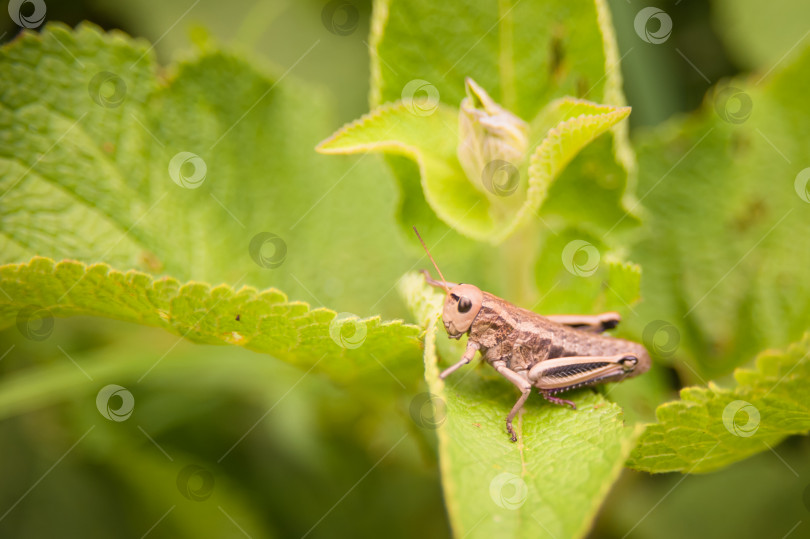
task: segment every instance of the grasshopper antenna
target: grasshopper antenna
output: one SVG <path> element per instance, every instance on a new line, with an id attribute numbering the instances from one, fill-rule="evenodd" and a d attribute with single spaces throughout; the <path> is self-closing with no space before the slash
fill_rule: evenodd
<path id="1" fill-rule="evenodd" d="M 445 290 L 448 295 L 450 294 L 446 281 L 442 273 L 437 264 L 433 258 L 425 243 L 415 226 L 412 227 L 417 237 L 422 245 L 433 265 L 437 271 L 442 281 L 442 286 Z"/>

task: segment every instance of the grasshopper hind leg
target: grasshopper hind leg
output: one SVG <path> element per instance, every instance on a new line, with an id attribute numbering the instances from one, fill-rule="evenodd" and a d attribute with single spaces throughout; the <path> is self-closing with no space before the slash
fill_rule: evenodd
<path id="1" fill-rule="evenodd" d="M 540 362 L 531 368 L 528 375 L 530 381 L 548 401 L 560 405 L 569 405 L 572 409 L 576 409 L 575 404 L 571 401 L 553 396 L 559 393 L 574 389 L 612 381 L 617 381 L 632 373 L 638 363 L 638 358 L 631 354 L 618 354 L 610 356 L 573 356 L 556 358 Z"/>
<path id="2" fill-rule="evenodd" d="M 565 406 L 566 405 L 570 406 L 572 410 L 576 410 L 576 406 L 574 402 L 554 396 L 552 391 L 541 389 L 538 391 L 545 399 L 554 404 Z"/>
<path id="3" fill-rule="evenodd" d="M 621 320 L 619 313 L 611 311 L 595 315 L 545 315 L 546 318 L 554 322 L 562 324 L 580 330 L 596 333 L 600 333 L 617 327 Z"/>

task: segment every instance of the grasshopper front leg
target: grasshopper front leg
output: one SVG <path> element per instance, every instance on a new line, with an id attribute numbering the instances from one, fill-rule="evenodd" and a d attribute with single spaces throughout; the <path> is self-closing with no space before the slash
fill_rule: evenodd
<path id="1" fill-rule="evenodd" d="M 440 378 L 444 379 L 459 368 L 469 363 L 473 358 L 475 354 L 479 349 L 480 345 L 469 338 L 465 352 L 460 361 L 440 373 Z"/>
<path id="2" fill-rule="evenodd" d="M 512 424 L 513 419 L 524 405 L 530 394 L 532 385 L 527 378 L 508 368 L 504 360 L 498 360 L 491 363 L 498 373 L 505 377 L 511 382 L 520 390 L 522 394 L 509 413 L 506 419 L 506 427 L 507 431 L 510 435 L 513 442 L 517 442 L 517 436 Z"/>

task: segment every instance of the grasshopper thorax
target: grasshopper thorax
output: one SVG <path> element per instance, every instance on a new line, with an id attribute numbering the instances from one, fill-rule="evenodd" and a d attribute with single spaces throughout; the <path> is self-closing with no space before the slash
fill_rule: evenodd
<path id="1" fill-rule="evenodd" d="M 461 284 L 454 287 L 449 290 L 445 299 L 442 316 L 443 322 L 449 337 L 457 339 L 469 331 L 472 324 L 482 307 L 483 295 L 482 291 L 474 285 L 466 284 Z"/>

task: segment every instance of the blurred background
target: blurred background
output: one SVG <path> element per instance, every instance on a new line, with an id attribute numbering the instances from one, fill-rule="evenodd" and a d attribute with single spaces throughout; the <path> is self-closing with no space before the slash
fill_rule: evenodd
<path id="1" fill-rule="evenodd" d="M 25 340 L 14 327 L 0 332 L 0 377 L 5 387 L 36 396 L 25 402 L 4 390 L 0 394 L 0 537 L 320 537 L 343 536 L 448 537 L 450 532 L 443 506 L 432 437 L 417 429 L 394 453 L 379 459 L 401 432 L 392 425 L 408 415 L 408 400 L 381 403 L 371 412 L 350 393 L 316 376 L 309 376 L 281 362 L 237 348 L 194 345 L 162 332 L 103 319 L 57 319 L 53 333 L 46 341 Z M 158 61 L 164 65 L 182 57 L 195 33 L 203 30 L 228 47 L 243 50 L 285 72 L 317 38 L 323 41 L 289 76 L 319 88 L 333 100 L 335 114 L 324 136 L 368 111 L 369 76 L 368 39 L 371 2 L 351 0 L 359 20 L 344 36 L 329 30 L 322 21 L 325 2 L 306 0 L 141 0 L 135 3 L 91 0 L 47 1 L 47 19 L 73 26 L 84 20 L 154 42 Z M 641 47 L 633 29 L 634 15 L 648 2 L 610 1 L 617 32 L 633 138 L 672 117 L 698 109 L 710 87 L 723 79 L 773 66 L 809 30 L 810 3 L 797 0 L 772 0 L 765 6 L 753 0 L 714 0 L 707 2 L 656 2 L 678 21 L 671 48 Z M 595 537 L 660 537 L 806 537 L 793 524 L 810 518 L 810 487 L 798 478 L 808 477 L 810 440 L 793 437 L 779 447 L 779 454 L 766 452 L 718 473 L 704 476 L 650 476 L 626 470 L 607 500 L 591 534 Z M 99 424 L 92 398 L 101 380 L 133 381 L 171 347 L 171 358 L 138 386 L 138 421 Z M 0 43 L 13 39 L 19 28 L 7 17 L 0 17 Z M 407 316 L 403 307 L 394 300 L 380 306 L 384 318 Z M 292 289 L 291 297 L 318 305 L 303 288 Z M 34 369 L 45 369 L 47 376 L 29 376 Z M 48 392 L 51 385 L 62 388 L 57 396 Z M 673 397 L 679 381 L 673 377 Z"/>

